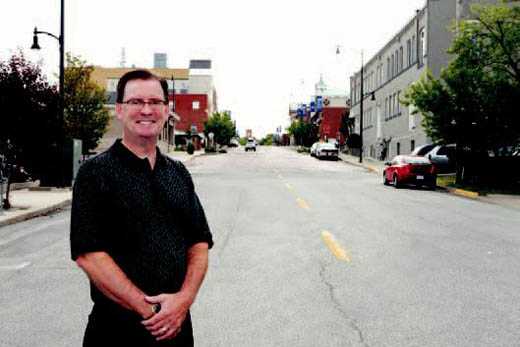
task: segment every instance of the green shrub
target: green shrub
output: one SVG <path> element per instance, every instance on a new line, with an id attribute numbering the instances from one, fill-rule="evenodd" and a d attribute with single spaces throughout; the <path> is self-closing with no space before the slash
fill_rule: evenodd
<path id="1" fill-rule="evenodd" d="M 308 147 L 302 146 L 298 146 L 297 152 L 300 153 L 310 153 L 310 148 Z"/>
<path id="2" fill-rule="evenodd" d="M 223 148 L 221 149 L 220 150 L 219 148 L 218 153 L 227 153 L 227 150 Z"/>
<path id="3" fill-rule="evenodd" d="M 216 153 L 216 149 L 214 147 L 208 146 L 205 149 L 205 153 Z"/>
<path id="4" fill-rule="evenodd" d="M 182 152 L 187 150 L 185 148 L 181 146 L 176 146 L 178 147 L 175 147 L 174 151 L 178 151 Z"/>

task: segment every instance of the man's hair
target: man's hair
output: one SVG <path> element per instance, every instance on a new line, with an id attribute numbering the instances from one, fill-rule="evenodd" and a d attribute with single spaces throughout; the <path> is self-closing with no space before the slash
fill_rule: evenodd
<path id="1" fill-rule="evenodd" d="M 164 101 L 168 101 L 168 87 L 167 83 L 165 79 L 158 76 L 149 71 L 145 70 L 134 70 L 124 74 L 119 80 L 117 87 L 117 94 L 116 103 L 123 103 L 124 91 L 127 83 L 132 80 L 157 80 L 160 84 L 163 90 L 164 97 Z"/>

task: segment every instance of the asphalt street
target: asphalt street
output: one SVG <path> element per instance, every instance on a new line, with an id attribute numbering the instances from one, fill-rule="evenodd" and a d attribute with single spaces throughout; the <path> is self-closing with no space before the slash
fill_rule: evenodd
<path id="1" fill-rule="evenodd" d="M 206 212 L 216 244 L 210 252 L 210 268 L 192 311 L 196 346 L 328 347 L 345 346 L 520 346 L 520 295 L 519 212 L 499 206 L 438 191 L 414 188 L 397 189 L 383 185 L 381 176 L 342 162 L 320 161 L 286 148 L 259 147 L 257 152 L 244 152 L 243 148 L 232 149 L 225 155 L 208 155 L 195 158 L 187 164 Z M 0 346 L 80 346 L 90 306 L 87 277 L 70 261 L 68 238 L 70 209 L 0 229 Z"/>

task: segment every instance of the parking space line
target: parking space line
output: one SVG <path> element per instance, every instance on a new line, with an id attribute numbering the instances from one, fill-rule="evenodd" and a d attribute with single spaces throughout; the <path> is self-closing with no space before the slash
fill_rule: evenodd
<path id="1" fill-rule="evenodd" d="M 351 262 L 351 258 L 349 253 L 341 246 L 334 236 L 329 232 L 324 230 L 321 234 L 322 239 L 324 240 L 329 248 L 333 254 L 335 259 L 338 260 L 344 260 L 348 262 L 349 263 Z"/>
<path id="2" fill-rule="evenodd" d="M 310 210 L 310 207 L 303 199 L 299 198 L 298 197 L 297 202 L 300 206 L 301 207 L 305 210 Z"/>

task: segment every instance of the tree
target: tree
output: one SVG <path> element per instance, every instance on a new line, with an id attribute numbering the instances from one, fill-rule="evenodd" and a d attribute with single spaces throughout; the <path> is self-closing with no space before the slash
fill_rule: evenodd
<path id="1" fill-rule="evenodd" d="M 219 144 L 227 144 L 236 133 L 236 129 L 234 124 L 229 114 L 226 110 L 222 112 L 216 112 L 204 122 L 204 133 L 207 138 L 210 132 L 214 134 L 214 141 Z"/>
<path id="2" fill-rule="evenodd" d="M 16 54 L 12 55 L 8 61 L 0 61 L 0 108 L 2 112 L 0 116 L 0 152 L 10 152 L 8 160 L 12 164 L 23 165 L 34 178 L 39 178 L 43 171 L 46 164 L 52 159 L 50 154 L 52 147 L 56 148 L 60 131 L 58 127 L 58 105 L 59 97 L 57 87 L 48 83 L 43 75 L 40 67 L 26 59 L 21 50 Z M 5 148 L 8 143 L 10 148 Z"/>
<path id="3" fill-rule="evenodd" d="M 499 5 L 477 4 L 472 6 L 474 21 L 462 21 L 454 27 L 455 33 L 454 40 L 448 52 L 456 56 L 442 71 L 438 80 L 429 72 L 418 83 L 412 84 L 406 92 L 402 101 L 405 106 L 413 105 L 415 109 L 414 114 L 420 113 L 424 116 L 422 122 L 426 135 L 435 143 L 442 144 L 457 143 L 457 184 L 467 180 L 482 184 L 483 173 L 479 171 L 489 151 L 504 154 L 511 154 L 520 144 L 520 120 L 517 116 L 516 103 L 520 96 L 520 9 L 505 6 L 502 1 Z"/>
<path id="4" fill-rule="evenodd" d="M 318 127 L 313 123 L 309 121 L 297 120 L 290 125 L 287 129 L 288 133 L 294 136 L 297 145 L 301 145 L 307 147 L 311 147 L 313 143 L 319 139 L 318 134 Z"/>
<path id="5" fill-rule="evenodd" d="M 84 154 L 97 147 L 99 141 L 105 133 L 110 120 L 109 111 L 104 106 L 106 99 L 105 89 L 99 86 L 90 79 L 94 68 L 91 66 L 86 66 L 86 61 L 67 52 L 67 66 L 65 69 L 65 82 L 64 86 L 65 96 L 65 108 L 64 121 L 65 133 L 68 138 L 74 138 L 82 140 Z"/>
<path id="6" fill-rule="evenodd" d="M 260 145 L 264 146 L 272 146 L 274 142 L 274 134 L 267 134 L 266 137 L 262 138 L 259 143 Z"/>

